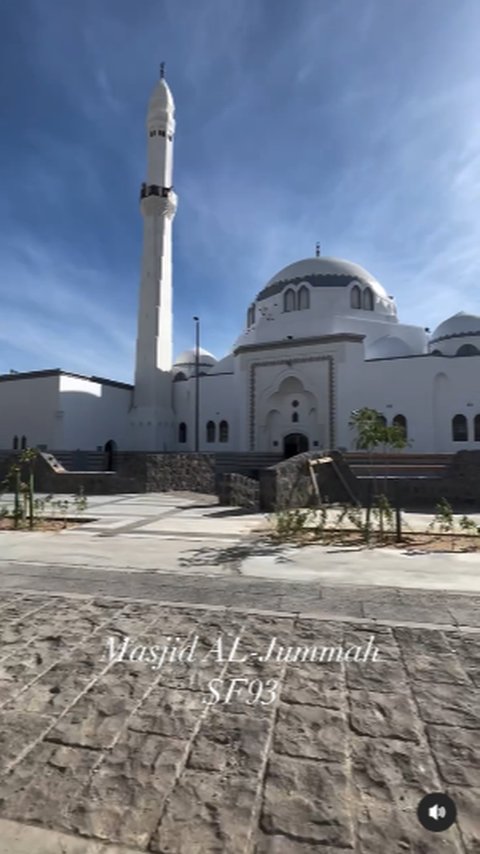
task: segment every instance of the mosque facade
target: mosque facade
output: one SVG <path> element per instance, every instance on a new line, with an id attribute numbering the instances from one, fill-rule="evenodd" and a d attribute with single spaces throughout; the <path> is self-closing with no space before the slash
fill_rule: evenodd
<path id="1" fill-rule="evenodd" d="M 401 323 L 394 298 L 374 276 L 354 262 L 319 255 L 294 262 L 273 275 L 247 307 L 244 327 L 229 353 L 219 360 L 199 345 L 173 358 L 172 230 L 178 202 L 173 185 L 175 114 L 173 96 L 162 73 L 150 100 L 147 117 L 147 172 L 140 190 L 140 207 L 144 225 L 134 385 L 75 374 L 60 369 L 0 375 L 0 449 L 38 447 L 43 450 L 98 450 L 111 449 L 166 452 L 271 452 L 288 456 L 307 450 L 339 448 L 354 449 L 355 436 L 348 424 L 352 411 L 366 406 L 379 410 L 388 424 L 399 424 L 406 432 L 412 453 L 447 453 L 462 449 L 480 449 L 480 317 L 460 311 L 440 324 L 431 335 L 424 327 Z"/>

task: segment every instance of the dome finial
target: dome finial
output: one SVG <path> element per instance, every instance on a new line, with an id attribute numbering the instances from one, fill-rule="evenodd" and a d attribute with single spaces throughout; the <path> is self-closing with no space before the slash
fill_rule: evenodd
<path id="1" fill-rule="evenodd" d="M 164 79 L 165 75 L 165 62 L 162 61 L 160 65 L 160 79 Z"/>
<path id="2" fill-rule="evenodd" d="M 317 241 L 316 246 L 316 256 L 317 258 L 320 257 L 320 242 Z"/>

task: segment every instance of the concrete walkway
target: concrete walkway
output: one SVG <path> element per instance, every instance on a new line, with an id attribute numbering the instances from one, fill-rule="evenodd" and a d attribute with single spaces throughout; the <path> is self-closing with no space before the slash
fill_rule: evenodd
<path id="1" fill-rule="evenodd" d="M 307 582 L 480 592 L 480 557 L 478 553 L 416 553 L 396 548 L 373 549 L 312 545 L 302 547 L 280 546 L 267 542 L 262 534 L 266 529 L 268 518 L 265 514 L 250 514 L 240 509 L 219 507 L 213 496 L 182 493 L 103 496 L 89 498 L 87 514 L 95 519 L 78 527 L 50 533 L 14 531 L 0 532 L 0 567 L 12 564 L 37 564 L 95 569 L 165 572 L 257 578 L 282 581 Z M 431 517 L 410 513 L 405 515 L 407 527 L 424 531 Z"/>

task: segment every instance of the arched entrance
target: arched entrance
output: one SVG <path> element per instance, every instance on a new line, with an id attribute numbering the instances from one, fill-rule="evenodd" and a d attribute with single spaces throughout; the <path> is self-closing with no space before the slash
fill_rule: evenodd
<path id="1" fill-rule="evenodd" d="M 288 458 L 301 453 L 305 452 L 309 450 L 309 442 L 307 437 L 301 433 L 291 433 L 284 437 L 283 444 L 284 442 L 284 458 Z"/>
<path id="2" fill-rule="evenodd" d="M 113 471 L 115 467 L 115 458 L 117 447 L 117 443 L 113 440 L 109 440 L 105 445 L 104 450 L 106 459 L 105 463 L 107 471 Z"/>

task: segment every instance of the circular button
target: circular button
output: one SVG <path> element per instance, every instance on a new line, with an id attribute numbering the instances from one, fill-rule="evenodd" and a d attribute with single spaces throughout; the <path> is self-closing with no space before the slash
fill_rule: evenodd
<path id="1" fill-rule="evenodd" d="M 447 795 L 443 793 L 435 792 L 424 796 L 418 805 L 417 812 L 418 819 L 424 828 L 433 832 L 441 832 L 447 830 L 455 822 L 457 813 L 456 807 L 454 801 Z"/>

